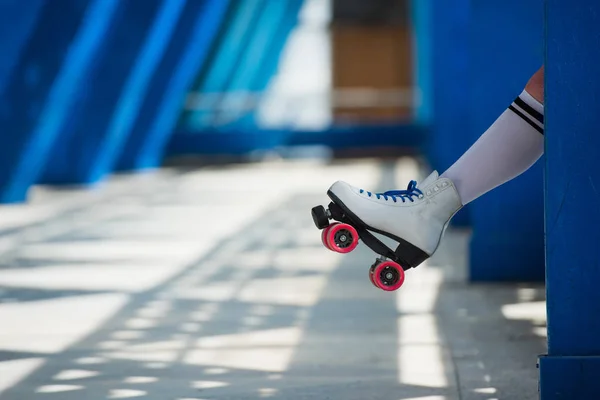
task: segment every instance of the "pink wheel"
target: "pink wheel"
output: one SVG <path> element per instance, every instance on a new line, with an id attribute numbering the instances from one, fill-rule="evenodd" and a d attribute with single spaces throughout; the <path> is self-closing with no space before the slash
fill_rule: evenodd
<path id="1" fill-rule="evenodd" d="M 372 275 L 373 281 L 376 286 L 385 291 L 394 291 L 400 288 L 404 282 L 405 276 L 404 270 L 396 263 L 391 261 L 384 261 L 377 265 Z"/>
<path id="2" fill-rule="evenodd" d="M 333 224 L 328 226 L 321 231 L 321 237 L 323 245 L 328 249 L 332 250 L 328 243 L 327 242 L 327 234 L 329 230 L 330 230 L 332 226 L 338 224 L 336 223 Z"/>
<path id="3" fill-rule="evenodd" d="M 359 238 L 358 234 L 355 228 L 347 224 L 339 223 L 332 225 L 325 235 L 329 248 L 336 252 L 343 253 L 348 253 L 352 251 L 357 247 Z"/>
<path id="4" fill-rule="evenodd" d="M 369 268 L 369 273 L 368 271 L 370 281 L 374 287 L 378 288 L 378 287 L 373 278 L 374 267 L 373 266 Z"/>

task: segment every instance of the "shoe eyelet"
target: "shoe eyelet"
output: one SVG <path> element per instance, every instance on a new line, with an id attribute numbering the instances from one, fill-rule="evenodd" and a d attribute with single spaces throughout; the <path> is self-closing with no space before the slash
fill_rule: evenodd
<path id="1" fill-rule="evenodd" d="M 423 199 L 424 197 L 423 193 L 422 195 L 421 193 L 418 197 L 420 198 L 418 199 Z"/>
<path id="2" fill-rule="evenodd" d="M 443 187 L 446 187 L 448 184 L 448 182 L 444 181 L 442 184 Z"/>
<path id="3" fill-rule="evenodd" d="M 435 192 L 439 191 L 439 187 L 437 186 L 435 186 L 434 189 Z"/>
<path id="4" fill-rule="evenodd" d="M 427 191 L 426 194 L 428 196 L 432 195 L 431 194 L 431 191 Z"/>

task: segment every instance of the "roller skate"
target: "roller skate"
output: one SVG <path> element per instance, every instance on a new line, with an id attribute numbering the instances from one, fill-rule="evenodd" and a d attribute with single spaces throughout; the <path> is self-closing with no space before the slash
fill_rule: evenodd
<path id="1" fill-rule="evenodd" d="M 458 193 L 452 181 L 446 178 L 440 178 L 435 171 L 417 187 L 417 181 L 411 181 L 406 190 L 394 190 L 381 193 L 374 193 L 354 187 L 342 181 L 335 182 L 329 189 L 327 193 L 331 200 L 327 209 L 322 206 L 313 207 L 311 213 L 316 227 L 321 230 L 322 243 L 326 248 L 339 253 L 348 253 L 355 249 L 361 241 L 379 256 L 369 270 L 370 281 L 376 287 L 385 291 L 395 291 L 401 287 L 405 279 L 405 271 L 416 267 L 432 256 L 437 249 L 450 220 L 463 207 Z M 372 233 L 378 233 L 399 243 L 394 251 Z"/>

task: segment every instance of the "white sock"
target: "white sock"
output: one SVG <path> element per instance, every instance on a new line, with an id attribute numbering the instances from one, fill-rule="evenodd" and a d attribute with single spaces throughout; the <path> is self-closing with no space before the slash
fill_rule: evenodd
<path id="1" fill-rule="evenodd" d="M 544 138 L 543 134 L 544 124 L 544 106 L 524 90 L 488 129 L 442 176 L 451 179 L 454 183 L 464 205 L 476 199 L 491 190 L 520 175 L 532 166 L 542 155 L 544 151 Z"/>

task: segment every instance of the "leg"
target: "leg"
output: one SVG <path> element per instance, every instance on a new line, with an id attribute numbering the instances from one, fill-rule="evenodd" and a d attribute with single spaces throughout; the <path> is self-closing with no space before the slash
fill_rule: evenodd
<path id="1" fill-rule="evenodd" d="M 521 174 L 534 164 L 544 152 L 544 119 L 543 114 L 544 80 L 542 67 L 531 78 L 523 91 L 478 140 L 440 177 L 435 171 L 417 186 L 413 180 L 407 190 L 386 192 L 379 194 L 356 188 L 344 182 L 336 182 L 330 187 L 329 194 L 333 201 L 351 211 L 368 229 L 376 231 L 397 240 L 401 239 L 431 256 L 435 252 L 450 220 L 463 206 L 489 191 Z"/>
<path id="2" fill-rule="evenodd" d="M 531 77 L 524 90 L 504 112 L 458 161 L 449 168 L 442 176 L 453 181 L 459 193 L 463 206 L 491 190 L 523 173 L 533 165 L 543 154 L 544 146 L 543 130 L 544 126 L 543 108 L 544 85 L 543 66 Z"/>
<path id="3" fill-rule="evenodd" d="M 544 102 L 544 66 L 542 66 L 530 79 L 526 85 L 525 90 L 536 100 L 541 104 L 545 103 Z"/>

